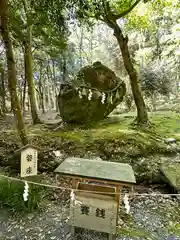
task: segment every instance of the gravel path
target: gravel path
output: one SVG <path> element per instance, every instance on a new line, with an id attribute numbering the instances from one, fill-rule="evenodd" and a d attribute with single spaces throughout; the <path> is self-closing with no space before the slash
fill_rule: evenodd
<path id="1" fill-rule="evenodd" d="M 157 240 L 180 240 L 180 203 L 178 203 L 176 199 L 160 197 L 136 197 L 130 202 L 131 208 L 131 213 L 128 217 L 122 210 L 123 216 L 119 223 L 117 240 Z M 0 240 L 7 240 L 11 239 L 16 240 L 80 240 L 106 240 L 107 238 L 105 234 L 83 231 L 76 236 L 76 239 L 70 236 L 68 222 L 68 207 L 60 203 L 52 203 L 47 205 L 45 209 L 40 213 L 29 214 L 23 217 L 16 216 L 12 216 L 11 213 L 4 209 L 0 209 Z"/>

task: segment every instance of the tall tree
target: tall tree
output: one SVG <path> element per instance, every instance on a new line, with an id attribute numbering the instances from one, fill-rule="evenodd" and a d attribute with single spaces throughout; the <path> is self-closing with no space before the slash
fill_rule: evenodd
<path id="1" fill-rule="evenodd" d="M 38 116 L 37 109 L 36 99 L 33 75 L 33 68 L 32 47 L 33 40 L 32 33 L 34 21 L 33 16 L 34 18 L 34 13 L 29 5 L 31 1 L 22 0 L 21 2 L 17 0 L 11 0 L 10 3 L 10 29 L 14 40 L 13 44 L 19 45 L 23 51 L 24 57 L 24 65 L 26 82 L 28 89 L 28 95 L 30 103 L 31 112 L 32 120 L 33 124 L 37 124 L 41 122 Z"/>
<path id="2" fill-rule="evenodd" d="M 0 28 L 6 51 L 7 64 L 8 70 L 8 86 L 11 98 L 11 104 L 13 108 L 14 115 L 16 118 L 17 129 L 20 137 L 24 145 L 28 143 L 28 141 L 23 120 L 23 118 L 20 106 L 20 102 L 17 94 L 16 85 L 17 82 L 16 77 L 16 70 L 13 52 L 12 44 L 9 32 L 8 19 L 8 0 L 1 0 L 0 3 Z"/>
<path id="3" fill-rule="evenodd" d="M 28 88 L 28 93 L 30 101 L 32 119 L 34 124 L 39 123 L 40 121 L 37 112 L 37 107 L 35 89 L 35 85 L 33 77 L 33 73 L 34 69 L 33 65 L 34 61 L 34 49 L 40 48 L 44 46 L 45 51 L 50 55 L 54 50 L 55 48 L 59 48 L 59 54 L 62 54 L 62 49 L 64 49 L 66 45 L 67 34 L 68 32 L 65 24 L 63 12 L 64 8 L 64 4 L 63 1 L 56 1 L 52 0 L 46 1 L 42 0 L 38 1 L 30 0 L 31 1 L 23 0 L 22 2 L 18 0 L 12 0 L 11 5 L 12 17 L 13 24 L 11 25 L 14 34 L 14 38 L 17 39 L 23 48 L 24 53 L 25 57 L 25 65 L 26 77 Z M 56 18 L 53 16 L 56 15 Z"/>
<path id="4" fill-rule="evenodd" d="M 23 3 L 26 20 L 26 37 L 24 37 L 24 47 L 25 63 L 26 69 L 25 67 L 27 80 L 28 86 L 28 92 L 30 101 L 32 120 L 33 120 L 33 124 L 37 124 L 40 123 L 40 120 L 38 116 L 37 109 L 36 99 L 34 83 L 33 74 L 33 68 L 32 51 L 31 47 L 32 37 L 32 21 L 31 17 L 32 17 L 31 13 L 31 9 L 28 6 L 28 1 L 24 0 L 22 1 Z"/>
<path id="5" fill-rule="evenodd" d="M 4 67 L 2 63 L 0 63 L 0 104 L 1 102 L 0 107 L 1 107 L 0 111 L 0 115 L 2 116 L 5 116 L 6 108 L 6 101 L 5 96 L 6 98 L 5 83 L 5 71 Z"/>
<path id="6" fill-rule="evenodd" d="M 84 5 L 80 0 L 78 8 L 76 5 L 77 15 L 80 19 L 87 20 L 90 18 L 95 18 L 98 20 L 102 21 L 113 30 L 113 33 L 116 38 L 121 51 L 122 56 L 125 68 L 129 76 L 132 91 L 134 99 L 137 109 L 137 117 L 136 119 L 138 124 L 142 125 L 143 124 L 148 124 L 148 116 L 140 85 L 138 75 L 131 58 L 128 45 L 128 37 L 124 36 L 122 28 L 119 22 L 120 20 L 124 21 L 126 16 L 141 2 L 141 0 L 123 1 L 124 0 L 112 1 L 104 0 L 98 1 L 94 0 L 92 1 L 88 1 L 84 0 Z"/>

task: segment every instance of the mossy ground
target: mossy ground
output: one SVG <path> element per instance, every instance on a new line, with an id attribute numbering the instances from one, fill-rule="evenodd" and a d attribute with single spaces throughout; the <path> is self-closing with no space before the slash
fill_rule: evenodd
<path id="1" fill-rule="evenodd" d="M 60 130 L 55 132 L 47 129 L 42 125 L 32 126 L 26 126 L 29 136 L 30 141 L 45 148 L 58 148 L 61 150 L 73 155 L 80 154 L 84 155 L 84 153 L 89 151 L 93 152 L 98 151 L 108 154 L 109 152 L 109 158 L 113 158 L 113 154 L 127 153 L 131 156 L 138 155 L 144 155 L 151 152 L 158 153 L 167 147 L 162 138 L 173 137 L 180 141 L 180 115 L 169 112 L 162 112 L 160 113 L 156 113 L 150 114 L 150 121 L 154 123 L 154 127 L 147 131 L 147 129 L 132 129 L 131 123 L 132 123 L 135 113 L 122 115 L 117 118 L 112 118 L 109 120 L 105 120 L 86 129 L 77 128 L 73 130 L 64 131 Z M 145 212 L 139 204 L 139 210 L 137 205 L 143 201 L 140 200 L 133 208 L 142 214 L 142 222 L 143 224 L 144 215 L 149 213 L 150 210 L 152 213 L 148 219 L 149 222 L 153 216 L 161 216 L 162 222 L 165 218 L 166 220 L 165 226 L 169 234 L 175 234 L 176 236 L 180 236 L 180 217 L 179 206 L 175 206 L 171 204 L 161 203 L 154 201 L 154 204 L 152 208 L 150 202 L 144 205 Z M 146 226 L 139 227 L 133 218 L 129 218 L 125 217 L 124 221 L 127 226 L 118 228 L 118 235 L 131 237 L 135 239 L 158 239 L 153 237 L 150 231 L 147 230 Z M 2 135 L 1 136 L 7 143 L 10 140 L 19 145 L 21 144 L 17 140 L 16 130 L 11 128 Z M 144 171 L 144 162 L 140 162 L 139 167 L 139 171 Z M 148 157 L 147 165 L 151 164 L 151 159 Z M 150 168 L 150 174 L 154 170 Z M 158 208 L 152 209 L 157 206 Z"/>
<path id="2" fill-rule="evenodd" d="M 90 153 L 108 160 L 113 159 L 115 160 L 120 157 L 124 156 L 133 157 L 146 156 L 152 153 L 159 153 L 166 152 L 167 146 L 164 142 L 164 138 L 173 137 L 180 142 L 180 115 L 169 111 L 170 112 L 156 112 L 149 114 L 150 121 L 154 124 L 152 129 L 133 129 L 131 124 L 136 116 L 136 113 L 132 113 L 124 114 L 106 119 L 96 124 L 92 124 L 89 128 L 81 128 L 76 126 L 76 129 L 64 131 L 63 130 L 53 131 L 46 128 L 42 125 L 38 125 L 34 126 L 30 125 L 26 125 L 27 130 L 30 142 L 38 146 L 47 150 L 50 148 L 53 149 L 58 149 L 67 155 L 71 156 L 84 157 Z M 21 146 L 15 127 L 14 130 L 11 124 L 11 128 L 1 134 L 0 139 L 2 143 L 0 149 L 6 141 L 9 146 L 6 146 L 7 154 L 9 154 L 9 149 L 16 143 L 15 149 Z M 142 162 L 141 167 L 142 169 Z"/>
<path id="3" fill-rule="evenodd" d="M 29 126 L 28 131 L 31 137 L 38 136 L 47 141 L 51 141 L 59 139 L 70 141 L 77 145 L 81 145 L 91 147 L 94 145 L 93 149 L 100 146 L 108 147 L 107 143 L 111 143 L 115 144 L 114 147 L 121 146 L 121 152 L 127 155 L 145 155 L 152 152 L 159 152 L 163 151 L 166 146 L 162 139 L 170 137 L 180 141 L 180 114 L 176 114 L 171 112 L 161 112 L 149 114 L 150 121 L 153 123 L 153 128 L 149 129 L 133 129 L 131 124 L 134 118 L 135 113 L 129 114 L 112 117 L 96 124 L 92 124 L 89 128 L 83 128 L 77 127 L 73 130 L 64 131 L 60 130 L 56 132 L 44 130 L 45 129 L 40 130 L 39 126 L 35 127 Z"/>
<path id="4" fill-rule="evenodd" d="M 160 183 L 159 167 L 161 163 L 161 158 L 156 154 L 163 154 L 172 151 L 172 149 L 167 148 L 167 144 L 165 144 L 164 139 L 169 137 L 174 138 L 178 141 L 180 141 L 180 122 L 179 124 L 180 115 L 172 112 L 155 112 L 148 115 L 153 127 L 149 129 L 132 128 L 132 123 L 137 113 L 122 114 L 118 116 L 113 116 L 95 124 L 92 123 L 91 126 L 82 127 L 77 126 L 72 129 L 60 129 L 57 131 L 53 131 L 45 127 L 47 124 L 39 125 L 26 125 L 30 143 L 34 144 L 47 151 L 48 149 L 59 150 L 66 156 L 71 156 L 87 158 L 92 157 L 100 157 L 105 160 L 125 162 L 132 165 L 136 174 L 138 181 L 148 181 L 149 184 L 153 182 Z M 18 139 L 16 130 L 11 127 L 11 128 L 0 135 L 1 146 L 5 145 L 7 155 L 11 154 L 22 145 Z M 140 157 L 146 157 L 143 159 Z"/>
<path id="5" fill-rule="evenodd" d="M 146 229 L 141 228 L 143 229 L 138 228 L 140 229 L 133 227 L 135 228 L 131 227 L 127 227 L 123 228 L 119 228 L 117 232 L 120 235 L 131 237 L 136 238 L 134 237 L 139 237 L 141 239 L 149 239 L 151 236 L 152 235 L 148 232 L 144 230 Z"/>
<path id="6" fill-rule="evenodd" d="M 168 227 L 169 232 L 176 235 L 176 236 L 180 236 L 180 223 L 174 222 L 170 222 L 170 223 Z"/>
<path id="7" fill-rule="evenodd" d="M 49 132 L 50 136 L 63 136 L 70 139 L 80 140 L 87 137 L 87 136 L 91 136 L 93 141 L 93 139 L 105 138 L 110 139 L 118 137 L 118 138 L 122 136 L 122 137 L 140 131 L 140 129 L 134 130 L 133 132 L 131 124 L 134 118 L 135 114 L 134 113 L 131 113 L 127 114 L 123 114 L 119 116 L 115 116 L 113 117 L 109 120 L 106 119 L 96 124 L 92 124 L 89 129 L 80 130 L 77 127 L 75 131 L 63 132 L 62 131 L 56 132 Z M 152 113 L 149 113 L 149 117 L 150 121 L 154 124 L 154 130 L 159 134 L 164 137 L 174 137 L 176 136 L 180 141 L 180 114 L 178 114 L 171 112 L 156 112 Z"/>

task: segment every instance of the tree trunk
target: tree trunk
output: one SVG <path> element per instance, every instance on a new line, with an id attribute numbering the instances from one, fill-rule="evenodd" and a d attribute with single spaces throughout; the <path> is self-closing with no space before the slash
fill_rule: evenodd
<path id="1" fill-rule="evenodd" d="M 137 123 L 141 125 L 142 124 L 147 124 L 148 122 L 148 116 L 144 100 L 142 94 L 142 93 L 138 79 L 138 76 L 136 71 L 132 63 L 128 47 L 128 38 L 123 36 L 122 30 L 121 29 L 117 24 L 113 24 L 114 34 L 118 42 L 119 46 L 120 47 L 124 63 L 125 68 L 129 76 L 130 80 L 131 87 L 133 95 L 134 100 L 136 105 L 137 111 Z"/>
<path id="2" fill-rule="evenodd" d="M 6 111 L 6 98 L 5 83 L 5 77 L 4 68 L 1 73 L 1 81 L 2 95 L 2 111 L 3 117 L 5 115 Z"/>
<path id="3" fill-rule="evenodd" d="M 27 81 L 27 71 L 26 70 L 27 66 L 26 68 L 25 54 L 24 55 L 24 74 L 23 89 L 22 104 L 23 114 L 25 114 L 26 108 L 25 102 L 26 100 L 26 95 Z"/>
<path id="4" fill-rule="evenodd" d="M 65 56 L 63 56 L 63 62 L 62 66 L 63 78 L 63 83 L 65 83 L 67 79 L 67 61 Z"/>
<path id="5" fill-rule="evenodd" d="M 26 72 L 28 87 L 28 92 L 30 103 L 31 112 L 33 124 L 39 124 L 40 122 L 40 120 L 38 116 L 37 109 L 35 93 L 35 89 L 33 77 L 32 59 L 31 48 L 29 44 L 27 43 L 24 44 L 25 50 L 25 60 Z"/>
<path id="6" fill-rule="evenodd" d="M 83 48 L 83 41 L 84 33 L 82 25 L 80 28 L 80 39 L 79 48 L 80 62 L 80 70 L 82 68 L 83 62 L 82 54 Z"/>
<path id="7" fill-rule="evenodd" d="M 45 113 L 44 100 L 44 90 L 42 84 L 42 65 L 40 68 L 39 85 L 38 83 L 39 87 L 39 92 L 40 104 L 42 111 L 43 115 Z"/>
<path id="8" fill-rule="evenodd" d="M 59 111 L 58 107 L 58 103 L 57 96 L 58 96 L 57 91 L 56 76 L 55 68 L 55 64 L 53 60 L 52 59 L 53 67 L 53 74 L 54 86 L 55 100 L 55 108 L 57 113 Z"/>
<path id="9" fill-rule="evenodd" d="M 41 122 L 38 116 L 37 110 L 37 106 L 36 99 L 34 82 L 33 75 L 33 66 L 32 57 L 31 46 L 32 30 L 32 26 L 30 22 L 29 15 L 30 13 L 27 4 L 28 2 L 25 0 L 23 0 L 23 4 L 26 17 L 27 35 L 27 36 L 24 42 L 25 56 L 25 60 L 26 72 L 28 88 L 28 95 L 29 95 L 31 111 L 32 119 L 33 124 L 37 124 L 41 123 Z"/>
<path id="10" fill-rule="evenodd" d="M 27 80 L 25 77 L 23 85 L 23 92 L 22 105 L 23 113 L 25 114 L 26 107 L 25 106 L 26 94 L 26 90 Z"/>
<path id="11" fill-rule="evenodd" d="M 154 111 L 156 111 L 156 94 L 158 93 L 152 93 L 151 97 L 152 109 Z"/>
<path id="12" fill-rule="evenodd" d="M 26 145 L 28 142 L 27 136 L 25 130 L 23 118 L 21 110 L 20 103 L 17 93 L 16 86 L 17 83 L 16 74 L 15 64 L 11 40 L 8 27 L 8 1 L 6 0 L 1 0 L 0 3 L 1 31 L 2 37 L 5 45 L 7 62 L 8 72 L 8 86 L 11 98 L 11 104 L 13 109 L 14 115 L 16 118 L 17 129 L 20 137 L 23 144 Z"/>
<path id="13" fill-rule="evenodd" d="M 162 54 L 160 42 L 159 38 L 160 40 L 159 34 L 159 30 L 157 27 L 156 32 L 156 38 L 155 36 L 156 40 L 156 52 L 155 59 L 158 57 L 159 60 L 161 60 L 161 52 Z"/>

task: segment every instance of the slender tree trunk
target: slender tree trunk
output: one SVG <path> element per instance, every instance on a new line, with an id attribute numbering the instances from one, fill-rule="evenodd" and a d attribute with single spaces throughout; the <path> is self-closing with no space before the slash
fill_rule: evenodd
<path id="1" fill-rule="evenodd" d="M 42 68 L 41 70 L 42 66 L 41 65 L 40 70 L 39 85 L 39 90 L 40 104 L 42 111 L 43 115 L 45 113 L 44 100 L 44 90 L 42 84 Z"/>
<path id="2" fill-rule="evenodd" d="M 38 116 L 37 109 L 36 101 L 35 90 L 34 82 L 33 78 L 33 74 L 32 61 L 31 48 L 29 44 L 27 43 L 25 43 L 25 60 L 26 72 L 28 87 L 28 92 L 30 103 L 31 112 L 33 124 L 36 124 L 40 123 L 40 120 Z"/>
<path id="3" fill-rule="evenodd" d="M 148 122 L 148 116 L 145 104 L 140 86 L 137 73 L 133 65 L 130 55 L 128 47 L 128 38 L 123 36 L 123 34 L 121 29 L 117 24 L 113 24 L 114 34 L 118 42 L 119 46 L 120 47 L 124 63 L 125 68 L 129 76 L 130 80 L 131 87 L 133 95 L 134 100 L 137 108 L 137 123 L 141 125 L 142 124 L 147 124 Z"/>
<path id="4" fill-rule="evenodd" d="M 53 81 L 52 77 L 51 70 L 48 69 L 50 69 L 49 65 L 47 65 L 46 70 L 46 75 L 48 80 L 49 86 L 50 84 L 48 93 L 49 95 L 50 109 L 53 109 L 54 107 L 53 92 Z"/>
<path id="5" fill-rule="evenodd" d="M 23 85 L 23 92 L 22 105 L 23 113 L 25 113 L 26 108 L 25 107 L 26 93 L 26 89 L 27 81 L 25 77 Z"/>
<path id="6" fill-rule="evenodd" d="M 24 74 L 23 89 L 22 104 L 23 114 L 25 114 L 26 108 L 25 103 L 26 99 L 26 95 L 27 81 L 27 71 L 26 70 L 27 66 L 26 68 L 25 54 L 24 55 Z"/>
<path id="7" fill-rule="evenodd" d="M 28 8 L 26 0 L 23 0 L 24 10 L 26 15 L 27 35 L 27 36 L 24 42 L 25 58 L 26 73 L 27 79 L 28 89 L 28 93 L 30 101 L 31 112 L 33 124 L 37 124 L 41 123 L 41 122 L 38 116 L 37 110 L 37 106 L 36 99 L 34 82 L 33 75 L 33 65 L 31 47 L 32 29 L 32 25 L 30 24 L 29 13 L 30 15 Z"/>
<path id="8" fill-rule="evenodd" d="M 47 87 L 47 96 L 48 106 L 48 110 L 51 109 L 51 95 L 50 90 L 51 92 L 51 88 L 50 83 Z"/>
<path id="9" fill-rule="evenodd" d="M 83 62 L 82 54 L 83 48 L 83 41 L 84 33 L 82 25 L 80 28 L 80 42 L 79 47 L 80 61 L 80 68 L 82 68 Z"/>
<path id="10" fill-rule="evenodd" d="M 59 110 L 58 105 L 58 100 L 57 99 L 58 95 L 56 89 L 57 88 L 56 83 L 56 77 L 55 68 L 55 64 L 53 60 L 53 76 L 54 84 L 55 98 L 55 104 L 56 112 L 60 111 Z"/>
<path id="11" fill-rule="evenodd" d="M 5 83 L 5 77 L 4 68 L 1 73 L 1 80 L 2 94 L 2 111 L 3 117 L 5 115 L 6 111 L 6 98 Z"/>
<path id="12" fill-rule="evenodd" d="M 6 0 L 1 0 L 0 3 L 0 14 L 1 20 L 0 18 L 1 28 L 1 32 L 3 40 L 5 45 L 7 62 L 8 72 L 8 86 L 11 98 L 11 104 L 13 109 L 14 115 L 16 118 L 17 129 L 22 142 L 24 145 L 28 143 L 27 135 L 26 135 L 24 123 L 20 105 L 20 102 L 17 94 L 16 85 L 17 84 L 16 73 L 15 64 L 11 40 L 8 27 L 8 1 Z"/>
<path id="13" fill-rule="evenodd" d="M 160 39 L 159 34 L 159 30 L 157 26 L 156 33 L 156 54 L 155 59 L 158 57 L 159 60 L 161 60 L 161 52 L 162 54 L 160 42 L 159 37 Z"/>
<path id="14" fill-rule="evenodd" d="M 90 64 L 93 64 L 93 29 L 92 27 L 90 34 L 91 32 L 90 39 L 90 45 L 89 43 L 90 49 L 89 48 L 90 53 Z"/>
<path id="15" fill-rule="evenodd" d="M 62 73 L 63 71 L 63 83 L 65 83 L 67 78 L 67 61 L 65 55 L 63 58 Z"/>
<path id="16" fill-rule="evenodd" d="M 154 111 L 156 111 L 156 94 L 158 93 L 152 93 L 151 97 L 152 109 Z"/>

